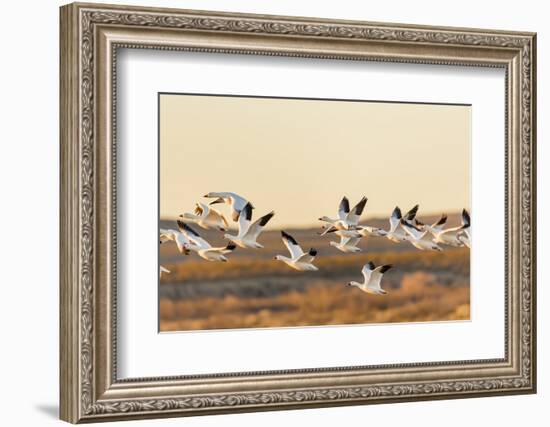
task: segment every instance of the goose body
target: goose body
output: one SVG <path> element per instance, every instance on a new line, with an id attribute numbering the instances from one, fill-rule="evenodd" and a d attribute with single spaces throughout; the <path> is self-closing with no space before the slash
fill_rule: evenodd
<path id="1" fill-rule="evenodd" d="M 468 212 L 464 209 L 462 213 L 462 225 L 460 226 L 444 229 L 443 228 L 447 218 L 444 215 L 438 222 L 442 222 L 439 227 L 435 227 L 432 225 L 430 229 L 434 237 L 434 242 L 457 247 L 466 246 L 470 247 L 470 217 Z"/>
<path id="2" fill-rule="evenodd" d="M 312 264 L 315 258 L 317 251 L 312 247 L 308 252 L 304 252 L 295 239 L 290 235 L 283 231 L 281 231 L 282 240 L 290 253 L 291 257 L 280 255 L 276 255 L 273 259 L 283 262 L 292 268 L 301 271 L 316 271 L 319 269 L 314 265 Z"/>
<path id="3" fill-rule="evenodd" d="M 393 211 L 391 216 L 389 220 L 390 224 L 390 228 L 386 233 L 385 237 L 392 241 L 397 243 L 405 241 L 409 239 L 407 234 L 401 226 L 401 222 L 402 216 L 400 208 L 396 206 Z"/>
<path id="4" fill-rule="evenodd" d="M 425 226 L 423 229 L 421 229 L 411 223 L 409 223 L 402 218 L 401 223 L 404 230 L 408 233 L 410 237 L 409 241 L 412 245 L 421 250 L 433 250 L 442 251 L 441 247 L 433 240 L 432 234 L 429 228 Z"/>
<path id="5" fill-rule="evenodd" d="M 190 253 L 190 248 L 192 244 L 185 234 L 177 230 L 171 229 L 160 229 L 160 239 L 159 243 L 162 244 L 171 241 L 175 242 L 180 253 L 187 255 Z"/>
<path id="6" fill-rule="evenodd" d="M 274 215 L 273 211 L 268 213 L 252 223 L 252 205 L 248 202 L 240 213 L 238 221 L 239 228 L 237 235 L 226 234 L 223 236 L 243 248 L 263 248 L 263 246 L 256 241 L 265 226 Z"/>
<path id="7" fill-rule="evenodd" d="M 319 220 L 326 222 L 338 230 L 349 230 L 358 228 L 358 224 L 363 211 L 367 202 L 367 198 L 363 197 L 351 210 L 350 207 L 348 198 L 344 196 L 340 203 L 338 210 L 338 218 L 335 219 L 325 216 L 320 217 Z M 321 235 L 326 234 L 330 228 L 329 226 Z"/>
<path id="8" fill-rule="evenodd" d="M 215 229 L 219 231 L 226 231 L 228 227 L 228 222 L 223 214 L 208 205 L 198 202 L 195 207 L 194 213 L 185 213 L 179 216 L 186 222 L 192 222 L 205 229 Z"/>
<path id="9" fill-rule="evenodd" d="M 347 253 L 356 253 L 362 251 L 357 245 L 361 239 L 357 237 L 341 237 L 340 242 L 334 242 L 332 240 L 329 244 L 342 252 Z"/>
<path id="10" fill-rule="evenodd" d="M 359 234 L 360 235 L 364 237 L 372 236 L 381 237 L 386 237 L 388 233 L 388 231 L 376 227 L 368 226 L 362 226 L 357 230 Z"/>
<path id="11" fill-rule="evenodd" d="M 388 294 L 386 293 L 388 292 L 381 288 L 381 280 L 385 272 L 392 268 L 392 265 L 384 265 L 375 267 L 374 263 L 370 262 L 363 266 L 362 271 L 361 271 L 364 278 L 362 283 L 354 281 L 349 282 L 347 286 L 353 286 L 358 288 L 364 292 L 371 294 L 382 295 Z"/>
<path id="12" fill-rule="evenodd" d="M 182 221 L 178 220 L 177 222 L 181 232 L 191 241 L 190 250 L 196 252 L 200 257 L 209 261 L 216 261 L 227 262 L 228 260 L 225 255 L 231 252 L 236 248 L 235 244 L 231 242 L 225 247 L 213 247 L 193 229 Z"/>
<path id="13" fill-rule="evenodd" d="M 209 192 L 203 197 L 210 198 L 214 198 L 216 199 L 209 204 L 224 203 L 229 205 L 231 209 L 231 215 L 234 222 L 238 221 L 239 216 L 241 212 L 248 202 L 245 198 L 235 193 L 231 192 Z M 253 210 L 255 208 L 251 205 Z"/>

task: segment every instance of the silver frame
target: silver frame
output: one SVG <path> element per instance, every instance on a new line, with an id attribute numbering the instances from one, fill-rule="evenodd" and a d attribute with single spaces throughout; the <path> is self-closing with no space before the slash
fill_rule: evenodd
<path id="1" fill-rule="evenodd" d="M 61 8 L 61 49 L 60 120 L 61 150 L 60 347 L 61 419 L 74 423 L 82 422 L 296 408 L 527 393 L 536 391 L 536 295 L 535 70 L 536 36 L 532 33 L 344 21 L 75 3 Z M 117 379 L 116 358 L 116 60 L 117 48 L 184 50 L 233 54 L 272 55 L 350 60 L 498 67 L 506 69 L 506 177 L 506 276 L 505 357 L 501 359 L 260 372 L 123 380 Z"/>

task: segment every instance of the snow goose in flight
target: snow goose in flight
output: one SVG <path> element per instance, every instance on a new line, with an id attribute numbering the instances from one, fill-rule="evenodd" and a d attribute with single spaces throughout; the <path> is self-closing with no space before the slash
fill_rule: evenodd
<path id="1" fill-rule="evenodd" d="M 467 211 L 463 210 L 462 226 L 460 226 L 443 229 L 444 226 L 447 220 L 447 216 L 443 214 L 438 222 L 429 227 L 430 230 L 434 237 L 434 242 L 456 247 L 463 246 L 468 243 L 469 245 L 469 240 L 466 233 L 469 233 L 470 221 Z"/>
<path id="2" fill-rule="evenodd" d="M 228 223 L 225 217 L 222 213 L 207 205 L 199 202 L 195 207 L 194 214 L 189 213 L 185 213 L 179 216 L 185 221 L 195 223 L 205 229 L 215 229 L 219 231 L 226 231 L 228 227 Z"/>
<path id="3" fill-rule="evenodd" d="M 231 252 L 236 248 L 235 244 L 231 242 L 225 247 L 213 247 L 205 240 L 193 229 L 182 221 L 178 220 L 177 222 L 181 232 L 193 243 L 190 245 L 189 249 L 197 253 L 201 257 L 209 261 L 218 261 L 227 262 L 225 255 Z"/>
<path id="4" fill-rule="evenodd" d="M 350 211 L 350 207 L 348 198 L 344 196 L 340 203 L 338 211 L 338 218 L 334 219 L 326 216 L 321 216 L 318 220 L 326 222 L 331 225 L 331 227 L 327 227 L 321 235 L 325 234 L 334 228 L 338 230 L 348 230 L 358 228 L 358 224 L 363 211 L 367 202 L 367 198 L 363 197 Z"/>
<path id="5" fill-rule="evenodd" d="M 284 231 L 281 231 L 282 239 L 291 256 L 290 258 L 282 255 L 276 255 L 273 259 L 281 261 L 293 268 L 300 271 L 316 271 L 319 269 L 312 264 L 315 258 L 317 251 L 312 247 L 308 252 L 304 252 L 295 239 Z"/>
<path id="6" fill-rule="evenodd" d="M 408 235 L 400 225 L 402 217 L 400 208 L 396 206 L 393 211 L 391 215 L 389 220 L 390 224 L 390 227 L 385 236 L 390 240 L 394 242 L 402 242 L 408 240 Z"/>
<path id="7" fill-rule="evenodd" d="M 223 236 L 243 248 L 263 248 L 263 246 L 256 241 L 265 226 L 274 215 L 275 213 L 272 211 L 258 219 L 253 223 L 251 222 L 252 218 L 252 205 L 248 202 L 242 210 L 238 220 L 239 229 L 237 235 L 226 234 Z"/>
<path id="8" fill-rule="evenodd" d="M 363 237 L 373 236 L 378 237 L 383 237 L 387 236 L 388 232 L 388 231 L 376 227 L 368 226 L 362 226 L 356 231 Z"/>
<path id="9" fill-rule="evenodd" d="M 363 266 L 362 271 L 361 271 L 365 280 L 361 283 L 354 281 L 349 282 L 347 286 L 354 286 L 367 293 L 381 295 L 387 294 L 387 291 L 383 290 L 380 285 L 382 277 L 393 265 L 383 265 L 376 267 L 372 261 Z"/>
<path id="10" fill-rule="evenodd" d="M 240 213 L 247 203 L 250 203 L 246 199 L 239 195 L 235 193 L 231 192 L 209 192 L 203 197 L 210 198 L 215 198 L 215 200 L 210 203 L 210 205 L 218 203 L 225 203 L 229 205 L 231 209 L 231 214 L 233 221 L 237 221 Z M 254 206 L 251 205 L 253 210 Z"/>
<path id="11" fill-rule="evenodd" d="M 362 251 L 357 245 L 360 240 L 360 237 L 345 237 L 341 236 L 340 241 L 341 242 L 337 242 L 331 241 L 329 244 L 342 252 L 347 253 L 356 253 Z"/>
<path id="12" fill-rule="evenodd" d="M 190 251 L 190 247 L 192 244 L 190 240 L 184 234 L 177 230 L 171 229 L 160 229 L 160 239 L 159 243 L 162 244 L 171 241 L 175 242 L 180 253 L 187 255 L 189 255 Z"/>
<path id="13" fill-rule="evenodd" d="M 412 237 L 408 240 L 412 245 L 421 250 L 433 250 L 442 251 L 441 247 L 433 240 L 432 234 L 428 226 L 424 226 L 423 228 L 419 228 L 413 224 L 408 222 L 404 219 L 402 219 L 401 224 L 406 232 Z"/>
<path id="14" fill-rule="evenodd" d="M 162 277 L 162 274 L 165 273 L 169 274 L 170 272 L 171 271 L 167 269 L 161 265 L 159 265 L 159 277 Z"/>
<path id="15" fill-rule="evenodd" d="M 390 230 L 388 231 L 376 227 L 368 226 L 359 226 L 358 231 L 359 235 L 363 237 L 373 236 L 380 237 L 386 237 L 394 242 L 398 242 L 408 240 L 408 235 L 401 230 L 398 226 L 401 219 L 401 211 L 397 206 L 392 213 L 392 217 L 390 219 Z M 420 205 L 416 205 L 402 217 L 409 223 L 416 222 L 415 216 Z M 397 224 L 395 228 L 393 224 Z"/>

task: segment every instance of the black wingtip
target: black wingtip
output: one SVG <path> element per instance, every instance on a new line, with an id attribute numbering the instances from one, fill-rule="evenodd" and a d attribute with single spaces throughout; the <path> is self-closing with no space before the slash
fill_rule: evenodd
<path id="1" fill-rule="evenodd" d="M 371 261 L 370 260 L 367 264 L 370 270 L 374 270 L 375 268 L 375 264 Z"/>
<path id="2" fill-rule="evenodd" d="M 414 219 L 417 213 L 419 208 L 419 204 L 417 204 L 414 206 L 405 214 L 405 217 L 409 220 L 410 220 Z"/>
<path id="3" fill-rule="evenodd" d="M 463 209 L 462 214 L 463 221 L 464 225 L 464 227 L 469 227 L 471 224 L 471 220 L 469 212 L 465 209 Z"/>
<path id="4" fill-rule="evenodd" d="M 191 227 L 187 224 L 180 220 L 176 220 L 177 224 L 180 231 L 185 231 L 190 233 L 198 237 L 199 237 L 199 234 Z"/>
<path id="5" fill-rule="evenodd" d="M 288 240 L 293 244 L 297 245 L 298 244 L 296 240 L 289 234 L 283 230 L 282 229 L 281 234 L 283 238 Z"/>
<path id="6" fill-rule="evenodd" d="M 393 265 L 389 264 L 385 265 L 383 265 L 380 270 L 380 273 L 384 273 L 391 269 L 392 267 L 393 269 Z"/>
<path id="7" fill-rule="evenodd" d="M 243 212 L 245 213 L 246 220 L 251 221 L 252 217 L 252 205 L 249 203 L 251 202 L 247 202 L 245 206 L 243 208 L 241 212 L 239 215 Z"/>
<path id="8" fill-rule="evenodd" d="M 237 248 L 235 247 L 237 247 L 235 243 L 231 242 L 229 242 L 226 247 L 227 250 L 231 250 L 231 251 L 235 249 Z"/>
<path id="9" fill-rule="evenodd" d="M 401 219 L 400 223 L 404 226 L 407 227 L 412 228 L 419 232 L 423 231 L 422 230 L 413 224 L 409 222 L 404 219 Z"/>
<path id="10" fill-rule="evenodd" d="M 368 199 L 364 196 L 363 196 L 356 206 L 354 210 L 357 215 L 361 215 L 362 214 Z"/>
<path id="11" fill-rule="evenodd" d="M 310 248 L 309 252 L 307 253 L 311 256 L 316 256 L 318 252 L 315 248 Z"/>
<path id="12" fill-rule="evenodd" d="M 345 213 L 349 213 L 350 209 L 349 202 L 349 200 L 345 195 L 340 202 L 340 207 Z"/>
<path id="13" fill-rule="evenodd" d="M 438 226 L 443 225 L 445 224 L 447 220 L 447 216 L 446 214 L 442 214 L 441 218 L 433 225 Z"/>
<path id="14" fill-rule="evenodd" d="M 274 211 L 272 211 L 262 217 L 260 220 L 260 226 L 265 226 L 274 215 L 275 214 Z"/>
<path id="15" fill-rule="evenodd" d="M 400 219 L 402 218 L 402 214 L 400 209 L 397 205 L 392 212 L 392 217 L 397 217 L 395 218 Z"/>

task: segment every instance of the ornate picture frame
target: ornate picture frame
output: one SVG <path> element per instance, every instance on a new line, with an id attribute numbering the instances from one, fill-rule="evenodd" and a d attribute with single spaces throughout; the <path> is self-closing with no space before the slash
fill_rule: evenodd
<path id="1" fill-rule="evenodd" d="M 531 33 L 330 20 L 76 3 L 61 7 L 61 33 L 60 128 L 61 142 L 60 297 L 60 349 L 61 419 L 71 423 L 299 408 L 530 393 L 536 392 L 536 101 L 536 35 Z M 318 369 L 160 378 L 117 379 L 116 349 L 116 181 L 116 62 L 118 48 L 173 50 L 392 62 L 497 67 L 505 69 L 506 134 L 506 210 L 505 357 L 500 359 Z"/>

